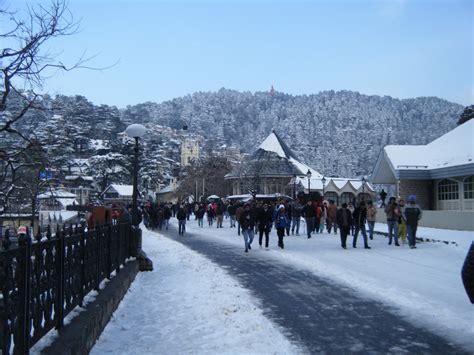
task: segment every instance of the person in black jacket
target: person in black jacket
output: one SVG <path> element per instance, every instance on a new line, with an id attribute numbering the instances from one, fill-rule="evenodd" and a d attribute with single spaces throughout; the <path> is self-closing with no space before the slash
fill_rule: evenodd
<path id="1" fill-rule="evenodd" d="M 184 235 L 186 222 L 187 217 L 187 213 L 185 207 L 183 206 L 181 206 L 178 210 L 176 214 L 177 220 L 178 218 L 179 231 L 179 235 Z"/>
<path id="2" fill-rule="evenodd" d="M 336 220 L 340 230 L 341 246 L 342 248 L 346 249 L 346 243 L 347 237 L 350 231 L 350 228 L 352 224 L 352 216 L 351 212 L 347 208 L 347 203 L 343 203 L 341 208 L 337 211 Z"/>
<path id="3" fill-rule="evenodd" d="M 357 243 L 357 239 L 359 231 L 360 231 L 363 237 L 364 241 L 364 249 L 372 249 L 368 244 L 368 240 L 366 230 L 366 226 L 365 226 L 367 218 L 367 209 L 364 201 L 361 201 L 354 211 L 353 216 L 353 224 L 355 228 L 353 239 L 353 247 L 356 248 Z"/>
<path id="4" fill-rule="evenodd" d="M 316 214 L 315 210 L 312 204 L 311 200 L 309 200 L 302 210 L 302 216 L 305 218 L 307 230 L 307 235 L 308 239 L 311 238 L 311 234 L 314 228 L 314 221 Z"/>
<path id="5" fill-rule="evenodd" d="M 263 233 L 265 235 L 265 248 L 268 249 L 269 245 L 269 234 L 271 230 L 273 219 L 273 213 L 266 202 L 257 212 L 257 217 L 259 232 L 259 244 L 261 248 L 262 246 Z"/>
<path id="6" fill-rule="evenodd" d="M 462 278 L 463 283 L 467 294 L 472 304 L 474 304 L 474 240 L 471 245 L 467 255 L 461 272 Z"/>
<path id="7" fill-rule="evenodd" d="M 244 238 L 245 246 L 245 252 L 251 249 L 251 244 L 253 240 L 254 236 L 255 218 L 255 213 L 251 210 L 251 206 L 247 203 L 244 207 L 244 210 L 240 216 L 239 223 L 240 221 L 240 226 L 242 230 L 242 234 Z"/>

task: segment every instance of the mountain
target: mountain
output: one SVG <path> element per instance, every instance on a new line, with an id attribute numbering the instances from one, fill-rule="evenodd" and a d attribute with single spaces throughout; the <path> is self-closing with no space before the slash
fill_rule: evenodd
<path id="1" fill-rule="evenodd" d="M 267 92 L 240 92 L 221 88 L 218 92 L 200 92 L 159 104 L 151 102 L 126 107 L 121 113 L 121 120 L 126 123 L 137 122 L 149 125 L 157 124 L 178 129 L 184 125 L 188 125 L 189 132 L 204 137 L 204 152 L 217 152 L 222 145 L 236 145 L 249 154 L 274 129 L 300 158 L 304 162 L 326 175 L 353 177 L 371 173 L 373 166 L 382 147 L 387 144 L 425 144 L 453 129 L 464 107 L 435 97 L 424 97 L 401 100 L 387 96 L 365 95 L 351 91 L 326 91 L 311 95 L 290 95 L 282 93 L 271 95 Z"/>
<path id="2" fill-rule="evenodd" d="M 454 128 L 464 107 L 435 97 L 426 97 L 399 100 L 388 96 L 370 96 L 350 91 L 326 91 L 311 95 L 290 95 L 278 92 L 271 96 L 267 91 L 253 93 L 222 89 L 217 92 L 200 92 L 161 103 L 148 102 L 119 109 L 114 106 L 94 105 L 82 96 L 58 96 L 54 98 L 45 96 L 38 105 L 44 109 L 32 109 L 13 126 L 26 136 L 33 137 L 44 145 L 51 167 L 67 171 L 77 158 L 88 159 L 90 168 L 89 174 L 94 176 L 102 187 L 110 183 L 131 183 L 130 163 L 132 143 L 121 134 L 129 123 L 142 123 L 149 128 L 148 134 L 142 141 L 142 185 L 154 188 L 165 182 L 168 176 L 175 175 L 180 166 L 180 144 L 185 136 L 192 135 L 202 142 L 203 155 L 216 154 L 226 146 L 239 147 L 243 152 L 252 153 L 274 128 L 301 161 L 311 166 L 326 176 L 354 177 L 370 174 L 382 147 L 387 144 L 425 144 Z M 3 133 L 1 146 L 7 147 L 17 142 L 17 136 Z M 13 98 L 9 103 L 9 111 L 21 110 L 21 104 Z M 5 112 L 3 119 L 16 112 Z M 185 125 L 189 127 L 187 131 L 180 129 Z"/>

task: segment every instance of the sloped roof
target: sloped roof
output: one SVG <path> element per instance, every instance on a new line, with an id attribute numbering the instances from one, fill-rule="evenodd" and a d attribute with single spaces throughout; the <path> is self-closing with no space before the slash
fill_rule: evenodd
<path id="1" fill-rule="evenodd" d="M 299 161 L 296 156 L 286 144 L 278 135 L 274 130 L 273 130 L 267 138 L 263 141 L 255 152 L 251 156 L 248 162 L 248 166 L 249 170 L 246 175 L 252 175 L 251 170 L 262 170 L 259 174 L 263 176 L 294 176 L 292 175 L 302 176 L 307 174 L 308 170 L 311 171 L 312 178 L 321 180 L 322 176 L 318 171 Z M 225 176 L 228 178 L 237 177 L 241 172 L 235 170 Z"/>
<path id="2" fill-rule="evenodd" d="M 133 194 L 133 186 L 131 185 L 124 185 L 112 184 L 105 190 L 107 191 L 111 188 L 115 190 L 120 196 L 130 196 L 130 198 Z"/>
<path id="3" fill-rule="evenodd" d="M 388 145 L 384 147 L 379 157 L 373 173 L 373 181 L 376 183 L 383 183 L 388 180 L 397 178 L 430 179 L 466 175 L 474 173 L 474 164 L 473 160 L 474 150 L 474 120 L 470 120 L 448 132 L 442 136 L 425 145 Z"/>

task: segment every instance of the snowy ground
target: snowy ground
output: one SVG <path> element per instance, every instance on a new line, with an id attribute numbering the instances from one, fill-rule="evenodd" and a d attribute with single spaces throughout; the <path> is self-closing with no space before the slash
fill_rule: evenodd
<path id="1" fill-rule="evenodd" d="M 230 276 L 207 260 L 179 244 L 154 233 L 144 232 L 143 247 L 155 263 L 155 272 L 140 274 L 95 347 L 93 353 L 161 353 L 231 353 L 240 352 L 263 353 L 293 353 L 304 350 L 295 348 L 270 321 L 263 316 L 259 303 Z M 365 250 L 360 239 L 356 250 L 350 247 L 346 250 L 340 248 L 339 237 L 332 234 L 315 234 L 309 241 L 304 234 L 305 225 L 302 223 L 300 236 L 285 237 L 285 251 L 276 246 L 276 235 L 272 230 L 270 251 L 258 249 L 256 240 L 252 252 L 264 258 L 273 258 L 351 287 L 366 296 L 385 303 L 395 312 L 410 320 L 470 349 L 474 349 L 474 309 L 464 292 L 460 272 L 468 247 L 474 238 L 473 232 L 452 231 L 420 228 L 419 236 L 442 240 L 456 241 L 457 245 L 441 243 L 421 243 L 412 251 L 407 245 L 399 247 L 387 245 L 387 238 L 377 235 L 370 243 L 372 250 Z M 236 229 L 230 229 L 226 220 L 224 228 L 199 228 L 193 219 L 187 225 L 187 231 L 196 237 L 234 245 L 244 251 L 243 238 L 236 236 Z M 385 225 L 379 223 L 375 229 L 385 231 Z M 348 246 L 352 246 L 352 237 L 348 237 Z M 134 331 L 137 326 L 141 332 Z"/>
<path id="2" fill-rule="evenodd" d="M 254 298 L 223 270 L 195 252 L 176 242 L 157 234 L 144 230 L 143 241 L 143 248 L 154 262 L 154 272 L 139 273 L 134 282 L 90 354 L 189 354 L 278 353 L 285 354 L 302 352 L 295 345 L 291 344 L 277 327 L 263 316 L 260 303 Z"/>

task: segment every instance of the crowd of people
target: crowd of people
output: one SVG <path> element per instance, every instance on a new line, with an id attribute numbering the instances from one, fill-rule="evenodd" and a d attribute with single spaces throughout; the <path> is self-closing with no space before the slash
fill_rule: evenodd
<path id="1" fill-rule="evenodd" d="M 204 228 L 204 219 L 209 227 L 223 228 L 223 221 L 228 219 L 230 228 L 236 228 L 237 235 L 242 235 L 244 240 L 245 252 L 251 250 L 254 237 L 258 234 L 258 242 L 260 247 L 268 249 L 271 230 L 275 228 L 278 239 L 278 247 L 284 249 L 284 237 L 291 235 L 300 235 L 301 220 L 305 221 L 306 229 L 305 234 L 309 240 L 314 234 L 319 234 L 324 232 L 337 234 L 338 229 L 342 248 L 347 249 L 347 238 L 352 235 L 352 247 L 357 248 L 358 236 L 362 236 L 364 249 L 371 249 L 368 241 L 373 239 L 377 210 L 375 204 L 371 201 L 362 201 L 351 203 L 343 203 L 339 209 L 334 201 L 308 201 L 304 203 L 297 201 L 283 201 L 270 202 L 262 201 L 241 202 L 217 200 L 206 203 L 188 203 L 176 204 L 147 202 L 143 207 L 143 219 L 147 228 L 156 229 L 168 229 L 170 217 L 176 217 L 178 221 L 178 235 L 185 235 L 186 223 L 194 215 L 199 227 Z M 416 248 L 416 234 L 418 223 L 422 216 L 422 211 L 416 202 L 416 196 L 412 195 L 408 197 L 408 205 L 403 199 L 397 200 L 392 196 L 384 207 L 388 229 L 388 244 L 398 246 L 408 240 L 409 248 Z"/>

